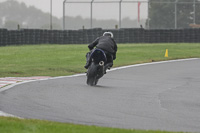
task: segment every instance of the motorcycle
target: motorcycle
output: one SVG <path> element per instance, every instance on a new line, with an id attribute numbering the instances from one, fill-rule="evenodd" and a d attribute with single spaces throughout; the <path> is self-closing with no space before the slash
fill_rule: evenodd
<path id="1" fill-rule="evenodd" d="M 90 64 L 87 72 L 87 84 L 91 86 L 93 86 L 97 85 L 99 79 L 104 75 L 106 71 L 105 64 L 107 60 L 105 52 L 103 50 L 99 49 L 95 48 L 97 49 L 93 49 L 90 55 L 89 62 L 90 60 Z"/>

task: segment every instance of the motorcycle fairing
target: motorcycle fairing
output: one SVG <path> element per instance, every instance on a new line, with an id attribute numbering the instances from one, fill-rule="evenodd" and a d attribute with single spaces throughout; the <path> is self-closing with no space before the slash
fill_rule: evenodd
<path id="1" fill-rule="evenodd" d="M 107 58 L 105 52 L 103 50 L 99 49 L 95 48 L 97 49 L 95 49 L 91 52 L 90 59 L 91 60 L 92 58 L 95 63 L 100 63 L 98 62 L 102 61 L 106 62 L 107 60 Z"/>

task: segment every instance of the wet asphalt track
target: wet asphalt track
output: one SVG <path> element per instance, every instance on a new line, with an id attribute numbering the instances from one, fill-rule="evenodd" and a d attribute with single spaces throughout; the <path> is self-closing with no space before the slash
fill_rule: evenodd
<path id="1" fill-rule="evenodd" d="M 96 87 L 91 87 L 86 85 L 86 76 L 70 77 L 66 77 L 41 81 L 36 81 L 23 84 L 17 85 L 5 91 L 0 91 L 0 110 L 20 117 L 27 118 L 41 119 L 64 122 L 112 127 L 135 129 L 150 129 L 157 130 L 180 131 L 200 132 L 200 59 L 192 59 L 194 60 L 179 61 L 145 65 L 132 67 L 109 72 L 101 79 Z"/>

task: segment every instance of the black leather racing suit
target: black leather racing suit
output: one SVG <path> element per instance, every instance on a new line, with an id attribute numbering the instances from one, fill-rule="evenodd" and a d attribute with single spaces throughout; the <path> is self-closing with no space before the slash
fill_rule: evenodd
<path id="1" fill-rule="evenodd" d="M 114 60 L 116 59 L 117 45 L 115 41 L 111 37 L 107 36 L 103 36 L 99 37 L 94 41 L 90 44 L 89 43 L 88 47 L 91 51 L 96 45 L 96 48 L 101 49 L 104 51 L 107 57 L 107 65 L 106 69 L 108 67 L 112 67 L 113 63 L 113 59 Z"/>

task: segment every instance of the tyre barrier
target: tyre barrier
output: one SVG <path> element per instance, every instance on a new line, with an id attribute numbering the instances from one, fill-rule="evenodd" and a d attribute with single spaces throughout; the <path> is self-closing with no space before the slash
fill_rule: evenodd
<path id="1" fill-rule="evenodd" d="M 93 40 L 102 35 L 104 31 L 109 31 L 113 32 L 114 36 L 115 39 L 117 43 L 174 43 L 178 42 L 179 43 L 185 42 L 198 43 L 200 42 L 200 28 L 196 29 L 157 29 L 153 29 L 147 30 L 149 29 L 137 28 L 117 29 L 107 30 L 99 28 L 96 28 L 92 29 L 70 30 L 55 30 L 33 29 L 26 29 L 14 30 L 0 29 L 0 46 L 12 45 L 33 44 L 88 44 L 92 42 Z"/>

